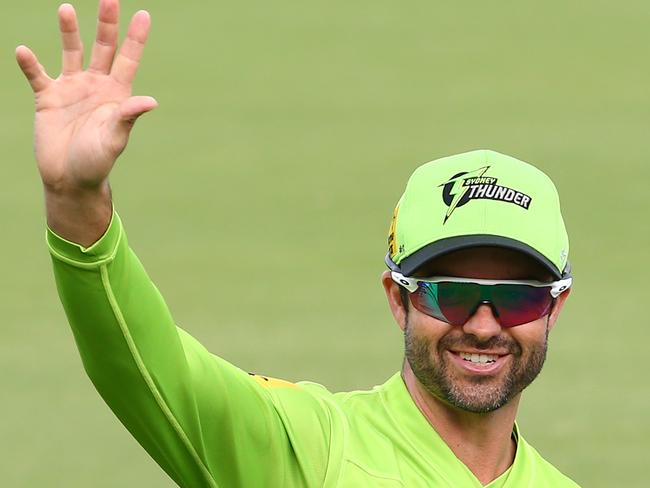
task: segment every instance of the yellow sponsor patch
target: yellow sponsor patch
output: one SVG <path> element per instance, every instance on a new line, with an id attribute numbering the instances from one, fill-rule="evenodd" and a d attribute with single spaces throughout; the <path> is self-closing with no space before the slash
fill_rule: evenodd
<path id="1" fill-rule="evenodd" d="M 268 388 L 292 388 L 296 389 L 299 388 L 298 385 L 285 380 L 249 373 L 250 376 L 262 386 Z"/>

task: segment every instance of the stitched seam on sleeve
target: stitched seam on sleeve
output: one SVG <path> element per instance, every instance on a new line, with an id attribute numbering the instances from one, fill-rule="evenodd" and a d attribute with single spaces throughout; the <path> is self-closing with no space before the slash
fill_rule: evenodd
<path id="1" fill-rule="evenodd" d="M 333 470 L 332 465 L 336 460 L 333 461 L 333 455 L 335 438 L 335 429 L 334 420 L 331 412 L 328 407 L 324 405 L 324 408 L 328 418 L 329 424 L 329 437 L 328 456 L 323 479 L 323 485 L 324 487 L 337 485 L 341 470 L 339 469 L 337 473 L 332 473 Z M 347 432 L 344 431 L 344 436 L 342 441 L 345 449 L 346 437 Z"/>
<path id="2" fill-rule="evenodd" d="M 347 462 L 354 465 L 367 474 L 375 478 L 389 480 L 399 482 L 400 485 L 403 486 L 403 481 L 397 477 L 384 474 L 375 471 L 371 468 L 351 459 L 346 459 L 346 463 Z"/>
<path id="3" fill-rule="evenodd" d="M 112 291 L 106 266 L 105 264 L 100 267 L 102 283 L 105 290 L 109 303 L 133 358 L 141 375 L 166 419 L 170 424 L 200 469 L 211 488 L 218 488 L 218 485 L 196 451 L 180 424 L 163 398 L 147 369 L 138 351 L 134 341 L 126 325 L 126 323 Z"/>

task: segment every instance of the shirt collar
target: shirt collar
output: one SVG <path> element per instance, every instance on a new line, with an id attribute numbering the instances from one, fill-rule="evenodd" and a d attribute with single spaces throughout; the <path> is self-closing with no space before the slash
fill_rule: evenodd
<path id="1" fill-rule="evenodd" d="M 449 480 L 458 483 L 462 480 L 461 486 L 488 488 L 483 486 L 465 464 L 460 461 L 418 408 L 408 390 L 400 373 L 395 373 L 381 388 L 381 397 L 390 417 L 395 424 L 396 429 L 402 433 L 405 440 L 413 450 L 413 455 L 420 456 L 422 461 L 441 474 L 448 473 Z M 519 433 L 516 422 L 513 430 L 517 443 L 514 463 L 508 470 L 487 486 L 501 486 L 503 480 L 517 465 L 522 456 L 520 452 L 523 441 Z M 435 455 L 435 459 L 427 459 L 427 453 Z"/>

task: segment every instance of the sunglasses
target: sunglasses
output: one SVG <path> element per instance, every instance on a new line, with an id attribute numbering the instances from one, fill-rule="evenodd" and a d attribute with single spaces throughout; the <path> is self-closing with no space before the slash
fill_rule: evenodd
<path id="1" fill-rule="evenodd" d="M 495 317 L 502 327 L 512 327 L 534 321 L 550 313 L 554 300 L 572 285 L 571 277 L 548 283 L 529 280 L 490 280 L 452 277 L 418 278 L 406 277 L 396 271 L 392 271 L 391 276 L 394 281 L 408 290 L 411 303 L 420 312 L 452 325 L 463 325 L 474 315 L 481 304 L 490 304 Z"/>

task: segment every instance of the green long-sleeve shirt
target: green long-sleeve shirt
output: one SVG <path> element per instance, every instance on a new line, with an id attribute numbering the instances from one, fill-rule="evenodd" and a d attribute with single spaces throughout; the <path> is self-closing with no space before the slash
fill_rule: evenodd
<path id="1" fill-rule="evenodd" d="M 320 487 L 357 488 L 438 487 L 471 488 L 482 485 L 445 444 L 415 405 L 398 373 L 374 390 L 332 394 L 319 384 L 305 382 L 295 383 L 250 375 L 207 351 L 199 342 L 175 324 L 164 301 L 128 244 L 120 219 L 115 213 L 105 235 L 88 249 L 65 240 L 48 231 L 47 236 L 58 290 L 88 375 L 107 404 L 136 439 L 177 484 L 183 487 L 261 488 Z M 517 449 L 514 464 L 488 487 L 493 488 L 557 488 L 578 486 L 545 461 L 520 435 L 516 427 Z"/>

